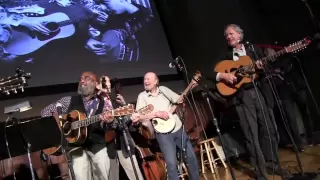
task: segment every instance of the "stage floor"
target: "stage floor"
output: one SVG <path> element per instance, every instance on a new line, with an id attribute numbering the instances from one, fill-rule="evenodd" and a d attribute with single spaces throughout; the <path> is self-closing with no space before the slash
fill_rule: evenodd
<path id="1" fill-rule="evenodd" d="M 316 172 L 320 173 L 320 146 L 316 146 L 312 147 L 307 146 L 306 145 L 304 153 L 300 153 L 301 162 L 303 167 L 304 172 Z M 295 154 L 290 150 L 288 149 L 279 149 L 280 159 L 281 164 L 282 168 L 289 170 L 292 173 L 297 173 L 298 171 L 298 163 L 297 163 Z M 237 165 L 233 165 L 234 172 L 237 180 L 249 180 L 254 179 L 252 175 L 253 174 L 249 164 L 240 160 L 235 164 Z M 232 180 L 230 174 L 226 172 L 223 168 L 219 168 L 219 177 L 221 178 L 214 178 L 212 174 L 210 172 L 209 174 L 209 169 L 207 169 L 207 173 L 201 178 L 203 179 L 212 180 L 210 179 Z M 268 179 L 271 180 L 281 180 L 280 176 L 276 176 L 269 175 Z M 320 175 L 317 176 L 316 180 L 320 180 Z"/>

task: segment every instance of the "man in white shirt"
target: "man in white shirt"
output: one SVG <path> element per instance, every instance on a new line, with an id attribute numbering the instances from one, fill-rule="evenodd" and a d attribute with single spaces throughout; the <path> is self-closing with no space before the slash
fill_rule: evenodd
<path id="1" fill-rule="evenodd" d="M 171 132 L 166 134 L 156 133 L 156 138 L 159 144 L 159 146 L 164 156 L 165 161 L 167 165 L 168 180 L 180 180 L 177 169 L 177 155 L 176 148 L 178 147 L 181 149 L 182 136 L 185 150 L 186 160 L 188 165 L 189 173 L 189 180 L 200 180 L 199 169 L 197 159 L 195 154 L 191 143 L 186 132 L 182 130 L 182 123 L 179 117 L 175 113 L 173 116 L 176 122 L 175 128 Z M 141 121 L 145 125 L 151 121 L 148 121 L 154 118 L 168 119 L 169 117 L 168 111 L 174 103 L 178 103 L 179 95 L 174 92 L 168 88 L 164 86 L 158 86 L 159 82 L 158 78 L 154 72 L 148 72 L 144 77 L 144 83 L 145 91 L 141 92 L 138 97 L 136 107 L 137 110 L 151 103 L 154 107 L 154 111 L 150 114 L 144 115 L 132 114 L 132 121 L 134 122 Z"/>

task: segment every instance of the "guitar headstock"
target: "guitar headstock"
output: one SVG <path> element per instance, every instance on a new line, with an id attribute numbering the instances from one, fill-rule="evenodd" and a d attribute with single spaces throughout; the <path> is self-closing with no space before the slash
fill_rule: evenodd
<path id="1" fill-rule="evenodd" d="M 132 104 L 128 104 L 128 105 L 117 108 L 113 110 L 113 116 L 124 116 L 129 115 L 134 113 L 134 105 Z"/>
<path id="2" fill-rule="evenodd" d="M 8 12 L 20 14 L 24 14 L 28 16 L 37 16 L 44 15 L 45 13 L 45 9 L 41 7 L 36 4 L 35 5 L 21 6 L 10 8 L 6 9 L 8 10 Z"/>
<path id="3" fill-rule="evenodd" d="M 312 41 L 308 38 L 305 38 L 305 39 L 298 41 L 292 44 L 287 47 L 285 47 L 285 48 L 288 53 L 296 53 L 306 48 L 311 42 Z"/>
<path id="4" fill-rule="evenodd" d="M 148 104 L 148 105 L 138 110 L 138 113 L 142 115 L 148 114 L 149 113 L 153 111 L 154 109 L 153 105 L 152 104 Z"/>
<path id="5" fill-rule="evenodd" d="M 200 71 L 196 71 L 195 75 L 194 75 L 190 84 L 194 85 L 195 84 L 199 81 L 202 76 L 201 77 L 201 72 Z"/>
<path id="6" fill-rule="evenodd" d="M 0 79 L 0 92 L 5 94 L 8 95 L 13 92 L 15 94 L 17 94 L 19 91 L 24 92 L 24 87 L 28 85 L 27 82 L 27 80 L 31 77 L 31 73 L 25 73 L 22 69 L 18 68 L 17 67 L 16 73 L 14 76 L 10 76 L 6 78 Z"/>

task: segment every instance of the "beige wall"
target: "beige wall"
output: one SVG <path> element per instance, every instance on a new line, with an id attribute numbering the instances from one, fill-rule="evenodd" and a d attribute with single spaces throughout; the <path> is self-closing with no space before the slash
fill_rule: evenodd
<path id="1" fill-rule="evenodd" d="M 26 112 L 21 113 L 21 118 L 27 117 L 38 116 L 43 108 L 47 105 L 55 101 L 64 96 L 73 95 L 76 93 L 62 93 L 64 94 L 59 94 L 43 96 L 30 97 L 17 99 L 1 101 L 0 104 L 0 121 L 4 121 L 7 116 L 5 115 L 4 114 L 4 107 L 6 106 L 10 106 L 20 102 L 28 100 L 32 106 L 33 108 L 30 110 Z M 122 88 L 122 92 L 127 102 L 129 102 L 136 101 L 137 95 L 143 90 L 143 86 L 141 85 L 137 85 L 135 86 L 126 86 Z M 184 85 L 183 81 L 171 81 L 173 82 L 168 82 L 160 84 L 170 88 L 176 92 L 179 93 L 183 91 L 185 86 Z"/>

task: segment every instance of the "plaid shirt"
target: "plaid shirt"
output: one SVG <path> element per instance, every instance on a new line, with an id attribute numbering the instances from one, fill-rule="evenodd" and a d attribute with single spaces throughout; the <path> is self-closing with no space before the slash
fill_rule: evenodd
<path id="1" fill-rule="evenodd" d="M 53 113 L 57 111 L 56 104 L 59 103 L 61 104 L 62 108 L 62 113 L 65 114 L 66 114 L 70 105 L 71 101 L 71 96 L 66 96 L 62 98 L 56 102 L 51 104 L 44 108 L 41 112 L 41 116 L 44 117 L 52 116 Z M 95 97 L 88 100 L 87 101 L 84 97 L 82 100 L 83 100 L 84 106 L 87 112 L 89 112 L 89 110 L 91 103 L 98 97 Z M 105 99 L 104 102 L 103 112 L 105 112 L 109 110 L 112 110 L 112 104 L 110 104 L 110 102 Z M 109 125 L 104 127 L 106 128 L 108 127 L 113 128 L 117 126 L 117 125 L 116 121 L 111 122 L 113 123 L 107 124 Z"/>

